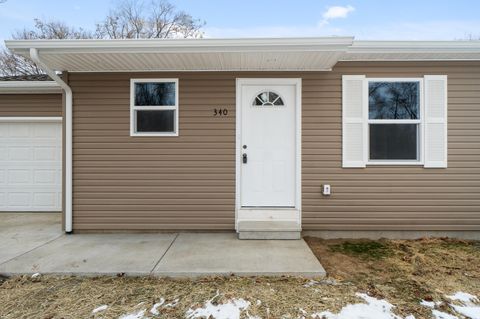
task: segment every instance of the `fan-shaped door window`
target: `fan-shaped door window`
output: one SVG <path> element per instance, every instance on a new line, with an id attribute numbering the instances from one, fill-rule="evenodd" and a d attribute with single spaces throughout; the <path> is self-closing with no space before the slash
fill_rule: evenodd
<path id="1" fill-rule="evenodd" d="M 283 100 L 277 93 L 269 91 L 264 91 L 256 96 L 254 100 L 252 105 L 255 106 L 284 106 L 284 104 Z"/>

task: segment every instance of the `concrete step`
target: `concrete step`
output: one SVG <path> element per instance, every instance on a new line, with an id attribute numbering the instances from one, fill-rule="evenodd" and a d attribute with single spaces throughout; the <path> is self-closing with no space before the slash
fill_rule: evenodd
<path id="1" fill-rule="evenodd" d="M 269 220 L 242 220 L 238 222 L 237 229 L 239 239 L 301 239 L 301 225 L 294 220 L 279 220 L 275 221 Z"/>
<path id="2" fill-rule="evenodd" d="M 301 239 L 301 231 L 240 231 L 238 234 L 238 238 L 242 240 L 297 240 Z"/>

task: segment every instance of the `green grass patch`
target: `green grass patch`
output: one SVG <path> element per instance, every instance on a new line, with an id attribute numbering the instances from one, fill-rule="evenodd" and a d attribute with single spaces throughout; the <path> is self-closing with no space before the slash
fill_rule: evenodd
<path id="1" fill-rule="evenodd" d="M 349 241 L 346 241 L 340 244 L 333 245 L 329 247 L 331 251 L 340 253 L 365 259 L 374 259 L 376 260 L 384 258 L 391 255 L 393 251 L 387 244 L 379 241 L 357 241 L 353 242 Z"/>

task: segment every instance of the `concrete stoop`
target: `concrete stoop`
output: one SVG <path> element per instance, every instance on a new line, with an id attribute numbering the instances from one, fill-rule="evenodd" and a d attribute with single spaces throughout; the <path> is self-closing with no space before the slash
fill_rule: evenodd
<path id="1" fill-rule="evenodd" d="M 262 239 L 271 240 L 297 240 L 301 239 L 301 227 L 297 222 L 292 220 L 276 221 L 266 220 L 268 221 L 260 220 L 244 220 L 238 222 L 237 229 L 239 239 L 262 240 Z"/>

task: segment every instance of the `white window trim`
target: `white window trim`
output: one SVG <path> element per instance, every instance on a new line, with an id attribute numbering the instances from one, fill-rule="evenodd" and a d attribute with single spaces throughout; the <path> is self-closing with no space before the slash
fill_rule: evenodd
<path id="1" fill-rule="evenodd" d="M 144 78 L 142 79 L 131 79 L 130 82 L 130 136 L 140 137 L 153 136 L 167 136 L 174 137 L 179 136 L 179 82 L 178 78 Z M 135 83 L 150 83 L 175 82 L 175 106 L 135 106 Z M 175 110 L 174 128 L 174 132 L 136 132 L 135 110 Z"/>
<path id="2" fill-rule="evenodd" d="M 364 78 L 368 85 L 364 85 L 366 102 L 364 104 L 366 111 L 364 111 L 366 124 L 364 127 L 366 139 L 366 158 L 367 160 L 366 165 L 411 165 L 424 166 L 425 132 L 424 95 L 424 78 Z M 369 120 L 369 82 L 419 82 L 420 88 L 420 120 Z M 418 150 L 419 160 L 370 160 L 370 124 L 419 124 L 418 135 Z"/>

